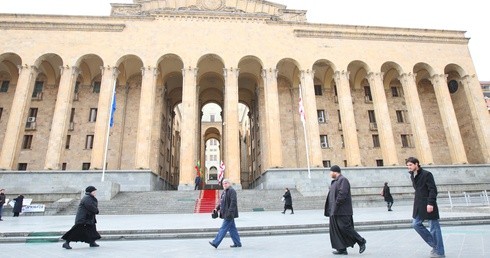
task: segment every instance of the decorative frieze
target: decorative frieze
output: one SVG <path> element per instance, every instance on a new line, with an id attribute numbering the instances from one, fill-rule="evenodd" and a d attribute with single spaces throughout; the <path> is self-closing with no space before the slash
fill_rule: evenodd
<path id="1" fill-rule="evenodd" d="M 123 31 L 126 26 L 125 24 L 109 24 L 87 23 L 69 23 L 47 22 L 28 22 L 6 21 L 2 21 L 0 24 L 0 30 L 32 30 L 55 31 L 94 31 L 115 32 L 119 32 Z"/>

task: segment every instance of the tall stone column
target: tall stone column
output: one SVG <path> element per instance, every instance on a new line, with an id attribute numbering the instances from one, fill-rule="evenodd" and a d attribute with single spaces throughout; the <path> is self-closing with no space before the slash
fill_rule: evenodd
<path id="1" fill-rule="evenodd" d="M 67 133 L 67 128 L 69 121 L 73 99 L 75 84 L 80 71 L 76 66 L 72 66 L 71 73 L 69 66 L 64 67 L 60 65 L 61 74 L 56 103 L 50 133 L 45 162 L 44 169 L 60 170 L 61 157 L 64 149 L 63 143 Z"/>
<path id="2" fill-rule="evenodd" d="M 459 127 L 451 97 L 449 91 L 447 83 L 447 75 L 443 74 L 435 75 L 430 78 L 434 88 L 437 101 L 442 120 L 447 142 L 449 147 L 450 156 L 453 164 L 464 164 L 468 163 L 466 154 Z"/>
<path id="3" fill-rule="evenodd" d="M 349 72 L 341 71 L 336 71 L 334 74 L 334 78 L 337 88 L 338 96 L 338 100 L 342 124 L 342 128 L 344 140 L 345 151 L 347 163 L 348 166 L 362 166 L 356 125 L 353 105 L 349 82 Z"/>
<path id="4" fill-rule="evenodd" d="M 35 81 L 39 71 L 36 66 L 30 66 L 26 65 L 22 66 L 18 65 L 19 75 L 13 101 L 11 108 L 12 112 L 10 113 L 4 138 L 3 145 L 0 157 L 0 168 L 8 170 L 13 169 L 17 169 L 15 165 L 19 151 L 19 145 L 21 141 L 26 122 L 26 117 L 30 103 Z"/>
<path id="5" fill-rule="evenodd" d="M 183 79 L 182 108 L 182 113 L 181 129 L 192 133 L 183 133 L 181 134 L 180 163 L 180 179 L 178 189 L 181 190 L 194 190 L 194 181 L 195 163 L 197 159 L 196 146 L 197 145 L 196 138 L 197 125 L 196 120 L 198 119 L 197 108 L 197 84 L 196 82 L 198 69 L 196 68 L 189 67 L 182 69 Z"/>
<path id="6" fill-rule="evenodd" d="M 317 115 L 316 98 L 314 88 L 314 71 L 309 69 L 301 71 L 301 78 L 303 99 L 303 103 L 305 111 L 307 134 L 309 152 L 309 156 L 310 166 L 317 167 L 323 167 L 321 148 L 320 143 L 320 135 Z"/>
<path id="7" fill-rule="evenodd" d="M 417 87 L 415 81 L 416 74 L 410 73 L 405 73 L 400 76 L 399 79 L 401 82 L 404 89 L 404 96 L 407 103 L 408 114 L 410 118 L 414 139 L 417 155 L 419 160 L 424 164 L 434 164 L 433 157 L 431 150 L 429 139 L 424 119 L 424 116 L 419 97 Z"/>
<path id="8" fill-rule="evenodd" d="M 224 113 L 225 132 L 224 137 L 225 144 L 224 148 L 225 156 L 225 177 L 231 180 L 236 186 L 235 188 L 241 189 L 240 171 L 239 131 L 238 104 L 239 99 L 238 92 L 238 83 L 239 69 L 232 68 L 228 69 L 224 69 L 225 84 Z"/>
<path id="9" fill-rule="evenodd" d="M 488 114 L 487 108 L 484 101 L 482 97 L 483 95 L 481 87 L 477 77 L 474 75 L 466 76 L 462 78 L 461 82 L 465 90 L 466 97 L 471 114 L 473 124 L 474 124 L 477 137 L 478 141 L 481 146 L 482 155 L 484 159 L 484 163 L 490 164 L 490 117 Z"/>
<path id="10" fill-rule="evenodd" d="M 277 69 L 268 68 L 270 69 L 262 69 L 262 76 L 264 80 L 265 108 L 265 114 L 267 138 L 266 137 L 267 142 L 266 146 L 268 147 L 267 156 L 266 158 L 267 162 L 265 168 L 281 167 L 283 166 L 282 159 L 282 144 L 281 140 L 282 138 L 281 133 L 278 91 L 277 76 L 278 72 Z"/>
<path id="11" fill-rule="evenodd" d="M 148 66 L 147 68 L 143 67 L 141 68 L 142 74 L 142 82 L 138 120 L 137 140 L 135 158 L 135 169 L 150 169 L 150 159 L 152 143 L 152 128 L 155 111 L 156 85 L 156 81 L 158 73 L 158 68 Z"/>
<path id="12" fill-rule="evenodd" d="M 398 165 L 398 160 L 397 153 L 395 145 L 393 131 L 389 111 L 382 78 L 383 78 L 383 73 L 369 73 L 367 77 L 369 81 L 373 99 L 373 103 L 376 117 L 377 124 L 377 128 L 380 136 L 380 142 L 383 159 L 385 164 L 390 165 Z"/>
<path id="13" fill-rule="evenodd" d="M 111 103 L 113 95 L 113 90 L 115 91 L 115 87 L 119 73 L 117 67 L 112 67 L 108 66 L 106 67 L 100 66 L 102 77 L 100 90 L 98 104 L 93 146 L 91 158 L 91 165 L 92 169 L 103 169 L 104 157 L 108 134 L 107 133 L 111 110 Z"/>

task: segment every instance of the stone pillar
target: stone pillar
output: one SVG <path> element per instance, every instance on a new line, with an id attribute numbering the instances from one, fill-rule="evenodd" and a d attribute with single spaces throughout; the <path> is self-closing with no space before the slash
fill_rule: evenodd
<path id="1" fill-rule="evenodd" d="M 102 77 L 97 110 L 97 117 L 95 125 L 95 129 L 93 146 L 91 158 L 91 169 L 103 169 L 104 157 L 108 134 L 107 133 L 111 110 L 112 109 L 111 104 L 113 94 L 116 89 L 117 78 L 119 73 L 117 67 L 112 67 L 108 66 L 106 67 L 100 66 Z"/>
<path id="2" fill-rule="evenodd" d="M 224 177 L 230 179 L 235 186 L 236 189 L 241 189 L 240 172 L 240 161 L 239 138 L 239 129 L 238 106 L 239 97 L 238 94 L 238 85 L 239 69 L 230 68 L 228 69 L 223 69 L 225 81 L 224 114 L 225 133 L 224 135 L 225 147 L 224 145 L 225 158 L 224 162 L 226 168 Z"/>
<path id="3" fill-rule="evenodd" d="M 142 81 L 138 119 L 138 123 L 137 140 L 135 156 L 135 169 L 150 169 L 150 159 L 152 143 L 152 128 L 155 111 L 156 85 L 156 81 L 158 73 L 158 68 L 148 66 L 147 68 L 143 67 L 141 68 L 142 74 Z"/>
<path id="4" fill-rule="evenodd" d="M 67 133 L 67 128 L 69 121 L 73 99 L 75 84 L 80 71 L 77 66 L 73 66 L 71 72 L 69 66 L 64 67 L 60 65 L 61 74 L 56 103 L 50 133 L 49 141 L 46 154 L 44 169 L 52 169 L 57 170 L 61 169 L 60 162 L 61 164 L 61 158 L 64 148 L 63 144 Z"/>
<path id="5" fill-rule="evenodd" d="M 310 166 L 315 167 L 323 167 L 321 148 L 320 143 L 320 135 L 317 115 L 316 98 L 314 88 L 314 71 L 309 69 L 301 71 L 301 78 L 303 103 L 305 111 L 305 115 L 308 144 L 309 152 L 309 156 Z"/>
<path id="6" fill-rule="evenodd" d="M 479 144 L 480 144 L 483 158 L 484 158 L 484 163 L 490 164 L 490 116 L 488 115 L 488 111 L 484 101 L 482 97 L 483 93 L 479 82 L 476 76 L 472 75 L 473 76 L 466 76 L 462 78 L 461 82 L 465 90 L 466 97 L 471 114 L 472 119 L 475 129 Z"/>
<path id="7" fill-rule="evenodd" d="M 459 127 L 451 97 L 449 91 L 447 83 L 447 75 L 443 74 L 438 75 L 433 75 L 430 79 L 433 85 L 442 121 L 450 153 L 451 159 L 453 164 L 464 164 L 468 163 L 466 154 Z"/>
<path id="8" fill-rule="evenodd" d="M 362 166 L 356 125 L 352 99 L 349 82 L 349 72 L 341 71 L 342 72 L 336 71 L 334 75 L 335 82 L 337 87 L 339 108 L 341 116 L 343 134 L 346 158 L 348 166 Z"/>
<path id="9" fill-rule="evenodd" d="M 405 74 L 400 75 L 399 79 L 401 82 L 404 89 L 404 96 L 407 103 L 408 114 L 410 118 L 415 145 L 418 159 L 424 164 L 432 164 L 434 163 L 429 140 L 425 123 L 423 111 L 421 105 L 415 80 L 416 74 L 411 73 Z"/>
<path id="10" fill-rule="evenodd" d="M 374 109 L 376 117 L 377 127 L 380 137 L 380 142 L 383 160 L 384 160 L 384 164 L 391 165 L 398 165 L 398 160 L 397 153 L 395 145 L 393 131 L 391 121 L 382 78 L 383 78 L 383 73 L 369 73 L 367 77 L 369 81 L 372 94 L 373 100 Z"/>
<path id="11" fill-rule="evenodd" d="M 10 113 L 4 138 L 2 149 L 0 156 L 0 168 L 6 170 L 17 169 L 16 164 L 18 153 L 20 149 L 19 145 L 22 139 L 22 134 L 25 128 L 26 122 L 26 117 L 30 103 L 35 81 L 39 71 L 36 66 L 28 66 L 27 64 L 23 66 L 18 65 L 19 75 L 12 105 L 11 110 L 16 112 L 10 112 Z"/>
<path id="12" fill-rule="evenodd" d="M 267 168 L 282 167 L 282 138 L 281 133 L 278 91 L 277 76 L 278 70 L 270 68 L 262 70 L 262 77 L 264 81 L 265 107 L 265 115 L 267 138 L 266 137 L 267 142 L 266 146 L 268 147 L 267 156 L 266 158 L 267 162 L 263 168 Z"/>
<path id="13" fill-rule="evenodd" d="M 183 79 L 182 106 L 181 115 L 182 113 L 181 129 L 191 133 L 183 133 L 181 134 L 180 163 L 179 190 L 194 190 L 194 185 L 195 163 L 198 156 L 196 152 L 196 137 L 195 133 L 197 130 L 197 125 L 196 120 L 198 119 L 197 108 L 197 103 L 196 99 L 197 95 L 197 85 L 196 81 L 198 70 L 199 69 L 190 67 L 182 69 Z"/>

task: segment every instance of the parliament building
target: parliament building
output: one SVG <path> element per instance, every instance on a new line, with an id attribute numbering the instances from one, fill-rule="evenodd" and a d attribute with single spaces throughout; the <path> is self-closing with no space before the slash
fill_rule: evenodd
<path id="1" fill-rule="evenodd" d="M 192 190 L 198 163 L 207 183 L 214 184 L 222 160 L 225 167 L 225 176 L 241 188 L 253 188 L 261 177 L 270 170 L 318 169 L 336 164 L 351 168 L 404 166 L 406 157 L 415 156 L 425 165 L 466 165 L 490 163 L 490 117 L 468 47 L 469 40 L 464 31 L 308 23 L 304 10 L 293 10 L 272 1 L 256 0 L 134 0 L 132 4 L 113 3 L 110 16 L 84 16 L 0 14 L 0 167 L 0 173 L 68 173 L 72 171 L 88 174 L 107 170 L 110 174 L 147 171 L 172 189 Z M 304 109 L 304 125 L 300 114 L 299 109 Z"/>

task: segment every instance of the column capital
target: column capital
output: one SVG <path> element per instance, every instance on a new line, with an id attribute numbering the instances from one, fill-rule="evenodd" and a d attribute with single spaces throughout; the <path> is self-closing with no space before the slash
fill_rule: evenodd
<path id="1" fill-rule="evenodd" d="M 432 83 L 435 87 L 435 85 L 439 85 L 439 83 L 446 82 L 448 77 L 448 75 L 446 74 L 436 74 L 432 76 L 429 79 Z"/>
<path id="2" fill-rule="evenodd" d="M 191 75 L 194 75 L 194 77 L 197 77 L 199 69 L 200 68 L 194 68 L 190 66 L 188 68 L 184 68 L 181 70 L 184 77 L 186 74 L 187 73 Z"/>
<path id="3" fill-rule="evenodd" d="M 274 68 L 269 68 L 267 69 L 262 69 L 261 74 L 262 78 L 267 79 L 277 79 L 278 74 L 278 70 Z"/>
<path id="4" fill-rule="evenodd" d="M 350 72 L 348 71 L 343 70 L 341 71 L 335 71 L 334 74 L 334 78 L 337 80 L 339 80 L 343 78 L 348 80 L 350 75 Z"/>
<path id="5" fill-rule="evenodd" d="M 370 83 L 370 84 L 374 83 L 374 82 L 376 78 L 377 76 L 377 78 L 382 80 L 384 75 L 384 73 L 382 72 L 369 72 L 366 77 Z"/>
<path id="6" fill-rule="evenodd" d="M 397 78 L 401 81 L 407 83 L 411 78 L 412 82 L 415 82 L 416 76 L 418 74 L 414 73 L 404 73 L 402 74 Z"/>
<path id="7" fill-rule="evenodd" d="M 106 67 L 102 66 L 100 66 L 101 71 L 101 75 L 104 75 L 105 71 L 111 71 L 112 69 L 112 74 L 114 78 L 117 78 L 118 74 L 119 76 L 119 71 L 117 67 L 112 67 L 108 65 Z"/>
<path id="8" fill-rule="evenodd" d="M 80 75 L 80 70 L 77 66 L 73 66 L 71 67 L 72 71 L 72 75 L 76 77 L 76 75 L 77 77 L 79 73 Z M 66 66 L 59 66 L 61 76 L 63 74 L 65 70 L 70 70 L 70 66 L 68 65 L 64 65 Z"/>
<path id="9" fill-rule="evenodd" d="M 37 66 L 31 65 L 30 66 L 27 64 L 23 64 L 25 65 L 17 65 L 18 71 L 19 69 L 19 75 L 22 71 L 23 70 L 30 70 L 32 74 L 36 74 L 39 73 L 39 70 Z"/>
<path id="10" fill-rule="evenodd" d="M 143 78 L 145 75 L 146 71 L 152 72 L 153 76 L 156 77 L 159 73 L 159 69 L 156 67 L 152 67 L 150 66 L 144 67 L 145 66 L 141 67 L 141 71 Z"/>
<path id="11" fill-rule="evenodd" d="M 299 71 L 301 72 L 301 80 L 307 79 L 305 78 L 308 76 L 310 76 L 312 80 L 314 78 L 315 70 L 305 69 L 307 70 L 303 70 Z"/>
<path id="12" fill-rule="evenodd" d="M 238 78 L 240 70 L 241 69 L 237 68 L 230 67 L 229 69 L 225 68 L 223 68 L 223 72 L 225 79 L 228 75 L 228 72 L 233 73 L 236 77 L 237 78 Z M 232 74 L 231 74 L 229 75 L 234 75 Z"/>

